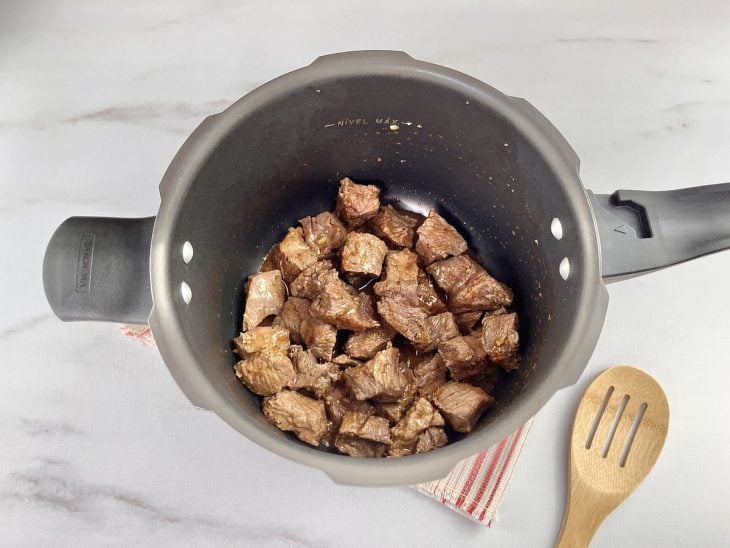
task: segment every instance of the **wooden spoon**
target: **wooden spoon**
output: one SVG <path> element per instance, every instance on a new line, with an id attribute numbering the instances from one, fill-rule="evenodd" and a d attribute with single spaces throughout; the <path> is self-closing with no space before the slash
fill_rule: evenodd
<path id="1" fill-rule="evenodd" d="M 557 548 L 576 547 L 587 547 L 601 523 L 638 485 L 653 467 L 662 449 L 668 431 L 669 411 L 667 399 L 660 385 L 649 375 L 633 367 L 621 366 L 609 369 L 598 376 L 588 388 L 579 405 L 574 423 L 571 442 L 569 492 L 563 523 L 556 544 Z"/>

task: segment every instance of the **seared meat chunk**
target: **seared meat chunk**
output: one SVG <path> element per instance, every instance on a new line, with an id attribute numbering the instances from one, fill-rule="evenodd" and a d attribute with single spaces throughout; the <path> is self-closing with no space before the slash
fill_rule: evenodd
<path id="1" fill-rule="evenodd" d="M 281 430 L 294 432 L 302 441 L 314 446 L 318 446 L 328 432 L 328 424 L 323 401 L 313 399 L 291 390 L 283 390 L 278 393 L 264 399 L 263 412 L 267 419 Z"/>
<path id="2" fill-rule="evenodd" d="M 278 326 L 290 331 L 290 342 L 297 344 L 302 343 L 301 330 L 301 325 L 302 319 L 309 316 L 309 308 L 311 303 L 308 300 L 296 297 L 290 297 L 283 305 L 279 314 L 273 321 L 273 326 Z"/>
<path id="3" fill-rule="evenodd" d="M 429 327 L 427 322 L 428 314 L 422 309 L 408 302 L 404 297 L 398 296 L 388 297 L 378 300 L 377 309 L 382 318 L 386 322 L 398 332 L 410 341 L 416 345 L 428 345 L 430 341 Z"/>
<path id="4" fill-rule="evenodd" d="M 376 294 L 381 297 L 400 297 L 414 306 L 418 306 L 418 283 L 419 269 L 417 261 L 417 255 L 409 249 L 405 249 L 398 251 L 392 251 L 388 252 L 385 260 L 385 278 L 381 281 L 374 284 L 373 288 Z"/>
<path id="5" fill-rule="evenodd" d="M 440 344 L 438 348 L 438 353 L 443 359 L 450 372 L 453 379 L 458 380 L 462 380 L 475 375 L 482 371 L 487 366 L 487 355 L 482 345 L 480 337 L 478 333 L 473 335 L 456 337 Z"/>
<path id="6" fill-rule="evenodd" d="M 449 311 L 426 318 L 426 328 L 428 335 L 428 343 L 422 345 L 415 343 L 413 344 L 418 350 L 426 352 L 432 351 L 437 349 L 440 343 L 445 342 L 460 335 L 459 330 L 453 315 Z"/>
<path id="7" fill-rule="evenodd" d="M 258 352 L 247 356 L 234 366 L 236 376 L 255 394 L 266 396 L 276 393 L 293 381 L 296 375 L 291 361 L 285 353 Z"/>
<path id="8" fill-rule="evenodd" d="M 313 353 L 309 351 L 305 351 L 301 346 L 296 345 L 291 347 L 289 355 L 296 373 L 295 379 L 288 384 L 289 388 L 294 389 L 304 389 L 321 399 L 330 389 L 332 385 L 339 378 L 340 372 L 339 367 L 331 362 L 319 363 Z"/>
<path id="9" fill-rule="evenodd" d="M 352 358 L 346 354 L 339 354 L 332 359 L 332 362 L 343 368 L 358 366 L 363 364 L 363 362 L 359 360 Z"/>
<path id="10" fill-rule="evenodd" d="M 373 414 L 374 409 L 372 405 L 366 401 L 362 401 L 351 398 L 345 384 L 338 383 L 325 395 L 324 400 L 328 417 L 332 424 L 334 429 L 338 431 L 346 413 L 351 411 L 364 413 L 369 415 Z"/>
<path id="11" fill-rule="evenodd" d="M 282 353 L 286 353 L 289 348 L 290 342 L 288 330 L 282 327 L 276 326 L 264 327 L 260 326 L 242 333 L 233 341 L 237 352 L 241 357 L 258 352 Z"/>
<path id="12" fill-rule="evenodd" d="M 337 279 L 329 283 L 313 302 L 310 311 L 313 316 L 335 326 L 339 329 L 358 331 L 376 327 L 380 325 L 376 318 L 372 301 L 369 295 L 362 293 L 358 294 L 353 288 L 341 280 Z"/>
<path id="13" fill-rule="evenodd" d="M 446 383 L 447 369 L 442 357 L 438 353 L 429 358 L 419 363 L 412 368 L 419 396 L 430 396 L 441 386 Z"/>
<path id="14" fill-rule="evenodd" d="M 443 415 L 448 425 L 456 431 L 466 433 L 471 431 L 486 408 L 493 404 L 494 399 L 479 388 L 466 383 L 454 382 L 449 382 L 438 389 L 433 396 L 433 402 Z"/>
<path id="15" fill-rule="evenodd" d="M 335 447 L 342 453 L 352 457 L 375 458 L 384 457 L 387 453 L 388 445 L 359 438 L 350 436 L 344 436 L 338 435 L 335 439 Z"/>
<path id="16" fill-rule="evenodd" d="M 357 400 L 364 400 L 372 398 L 382 401 L 396 402 L 404 396 L 409 386 L 414 381 L 410 370 L 399 364 L 399 350 L 388 344 L 387 348 L 377 353 L 374 358 L 362 365 L 346 369 L 341 375 L 351 393 Z"/>
<path id="17" fill-rule="evenodd" d="M 350 411 L 344 415 L 339 431 L 339 436 L 350 436 L 380 443 L 388 444 L 391 442 L 390 427 L 386 419 L 362 412 Z"/>
<path id="18" fill-rule="evenodd" d="M 380 206 L 380 189 L 373 185 L 362 185 L 354 183 L 352 180 L 346 177 L 341 182 L 337 196 L 336 213 L 349 227 L 354 228 L 358 227 L 362 225 L 377 214 Z"/>
<path id="19" fill-rule="evenodd" d="M 417 283 L 417 297 L 419 305 L 430 314 L 437 314 L 446 311 L 447 307 L 445 302 L 441 295 L 435 290 L 432 280 L 424 271 L 419 268 Z"/>
<path id="20" fill-rule="evenodd" d="M 318 258 L 317 250 L 305 242 L 302 229 L 298 227 L 296 228 L 290 228 L 284 239 L 280 242 L 278 247 L 279 251 L 280 269 L 285 281 L 290 283 L 305 269 L 316 262 Z"/>
<path id="21" fill-rule="evenodd" d="M 324 211 L 313 217 L 308 216 L 299 221 L 302 228 L 304 241 L 311 247 L 317 250 L 319 257 L 323 257 L 328 255 L 340 248 L 344 242 L 347 234 L 347 230 L 336 216 L 328 211 Z"/>
<path id="22" fill-rule="evenodd" d="M 376 402 L 374 405 L 376 414 L 387 419 L 393 424 L 397 423 L 403 416 L 413 402 L 416 394 L 416 387 L 415 382 L 409 382 L 408 386 L 403 397 L 394 402 Z M 405 364 L 401 361 L 401 367 L 406 368 Z M 411 375 L 407 375 L 411 378 Z"/>
<path id="23" fill-rule="evenodd" d="M 427 266 L 437 260 L 462 254 L 467 250 L 467 243 L 457 230 L 435 211 L 431 210 L 427 218 L 417 230 L 418 238 L 415 248 L 417 252 Z"/>
<path id="24" fill-rule="evenodd" d="M 434 263 L 427 269 L 435 281 L 448 295 L 448 307 L 451 312 L 458 313 L 485 310 L 493 310 L 503 306 L 509 306 L 513 300 L 513 293 L 509 288 L 492 277 L 483 267 L 467 256 L 462 255 Z"/>
<path id="25" fill-rule="evenodd" d="M 366 359 L 370 359 L 378 352 L 384 349 L 387 343 L 392 340 L 395 335 L 395 331 L 391 328 L 387 326 L 380 326 L 351 334 L 345 345 L 344 350 L 347 355 L 353 358 Z"/>
<path id="26" fill-rule="evenodd" d="M 389 205 L 380 208 L 378 212 L 372 219 L 370 223 L 374 233 L 396 246 L 412 248 L 413 245 L 416 227 L 421 223 L 418 215 L 405 211 L 396 209 Z"/>
<path id="27" fill-rule="evenodd" d="M 303 270 L 290 285 L 290 289 L 292 296 L 314 300 L 323 290 L 327 285 L 339 279 L 337 271 L 333 267 L 332 262 L 328 260 L 323 260 L 314 263 Z"/>
<path id="28" fill-rule="evenodd" d="M 482 311 L 473 311 L 471 312 L 465 312 L 453 315 L 457 324 L 461 332 L 466 335 L 470 334 L 479 321 L 482 317 L 483 313 Z"/>
<path id="29" fill-rule="evenodd" d="M 379 238 L 373 234 L 356 232 L 350 232 L 347 236 L 342 250 L 341 267 L 343 271 L 352 274 L 364 275 L 377 277 L 381 275 L 383 261 L 388 250 L 386 244 Z"/>
<path id="30" fill-rule="evenodd" d="M 500 377 L 500 367 L 494 363 L 488 362 L 486 367 L 476 375 L 465 379 L 464 382 L 467 382 L 472 385 L 480 388 L 488 394 L 490 394 Z"/>
<path id="31" fill-rule="evenodd" d="M 430 427 L 419 436 L 416 446 L 416 453 L 421 453 L 445 446 L 448 442 L 447 436 L 443 428 L 434 427 Z"/>
<path id="32" fill-rule="evenodd" d="M 266 318 L 279 313 L 286 299 L 286 288 L 282 280 L 281 273 L 277 270 L 255 274 L 249 277 L 247 294 L 243 319 L 244 330 L 250 330 L 257 326 Z"/>
<path id="33" fill-rule="evenodd" d="M 519 345 L 518 322 L 516 313 L 491 315 L 484 318 L 482 325 L 481 342 L 489 358 L 492 362 L 500 365 L 505 369 L 510 370 L 517 367 L 517 356 Z"/>
<path id="34" fill-rule="evenodd" d="M 392 445 L 389 453 L 393 456 L 402 456 L 415 453 L 418 437 L 430 427 L 444 426 L 444 420 L 440 413 L 436 410 L 426 398 L 419 398 L 408 410 L 405 415 L 391 431 Z"/>

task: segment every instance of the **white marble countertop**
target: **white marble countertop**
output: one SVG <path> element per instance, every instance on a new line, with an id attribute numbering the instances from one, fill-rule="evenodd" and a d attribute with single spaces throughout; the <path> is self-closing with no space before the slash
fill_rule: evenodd
<path id="1" fill-rule="evenodd" d="M 720 546 L 730 539 L 730 397 L 730 321 L 730 253 L 722 253 L 609 287 L 611 304 L 601 341 L 579 386 L 560 392 L 539 414 L 494 528 L 483 529 L 408 488 L 361 489 L 336 486 L 319 472 L 282 460 L 243 438 L 211 414 L 194 409 L 177 388 L 157 353 L 122 337 L 114 324 L 62 323 L 52 315 L 42 292 L 40 269 L 45 245 L 54 228 L 68 215 L 153 215 L 158 205 L 157 183 L 174 153 L 198 122 L 263 82 L 305 64 L 321 53 L 355 49 L 403 49 L 416 57 L 460 69 L 512 95 L 527 97 L 557 125 L 580 154 L 585 185 L 601 193 L 620 188 L 665 189 L 730 180 L 730 4 L 718 0 L 680 6 L 661 1 L 588 3 L 542 2 L 393 2 L 372 0 L 362 9 L 344 2 L 112 1 L 17 1 L 0 6 L 0 303 L 0 545 L 5 546 L 299 546 L 550 546 L 559 527 L 565 495 L 566 442 L 576 402 L 591 377 L 617 362 L 638 364 L 664 384 L 673 417 L 663 454 L 647 480 L 598 532 L 594 546 Z"/>

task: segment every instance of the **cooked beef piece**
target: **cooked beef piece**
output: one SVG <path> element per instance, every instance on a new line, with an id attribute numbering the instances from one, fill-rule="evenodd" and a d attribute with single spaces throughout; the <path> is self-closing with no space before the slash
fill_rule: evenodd
<path id="1" fill-rule="evenodd" d="M 373 359 L 360 366 L 348 368 L 342 374 L 343 379 L 354 398 L 364 400 L 372 398 L 382 401 L 396 402 L 404 396 L 409 386 L 413 381 L 412 372 L 399 364 L 399 350 L 389 345 L 385 349 L 377 353 Z"/>
<path id="2" fill-rule="evenodd" d="M 437 390 L 433 397 L 433 402 L 442 413 L 448 425 L 456 431 L 466 433 L 471 431 L 485 409 L 493 404 L 494 399 L 479 388 L 466 383 L 454 382 L 448 382 Z"/>
<path id="3" fill-rule="evenodd" d="M 387 419 L 362 412 L 350 411 L 344 415 L 339 431 L 340 436 L 349 436 L 387 444 L 391 443 L 390 426 Z"/>
<path id="4" fill-rule="evenodd" d="M 417 255 L 409 249 L 405 249 L 398 251 L 392 251 L 388 252 L 385 260 L 385 277 L 380 281 L 374 284 L 373 289 L 377 296 L 384 297 L 400 297 L 414 306 L 418 306 L 418 281 L 419 269 L 417 259 Z"/>
<path id="5" fill-rule="evenodd" d="M 430 358 L 423 361 L 413 367 L 412 369 L 416 382 L 419 396 L 430 396 L 441 386 L 446 383 L 447 369 L 442 357 L 437 353 Z"/>
<path id="6" fill-rule="evenodd" d="M 479 311 L 473 311 L 471 312 L 465 312 L 453 315 L 457 324 L 462 334 L 467 335 L 471 333 L 481 318 L 482 318 L 483 312 Z"/>
<path id="7" fill-rule="evenodd" d="M 438 352 L 443 359 L 450 372 L 453 379 L 458 380 L 462 380 L 475 375 L 482 371 L 487 366 L 487 358 L 486 353 L 481 343 L 480 335 L 477 333 L 467 336 L 461 336 L 453 338 L 439 345 Z"/>
<path id="8" fill-rule="evenodd" d="M 309 313 L 310 301 L 302 298 L 294 297 L 289 297 L 282 307 L 280 313 L 273 321 L 273 326 L 280 326 L 290 332 L 290 341 L 295 344 L 302 344 L 301 329 L 301 323 L 303 318 L 309 317 Z"/>
<path id="9" fill-rule="evenodd" d="M 514 312 L 509 314 L 490 315 L 484 318 L 482 325 L 481 340 L 488 356 L 491 361 L 500 365 L 505 369 L 510 370 L 517 367 L 517 355 L 519 346 L 518 321 L 517 316 Z"/>
<path id="10" fill-rule="evenodd" d="M 308 397 L 291 390 L 284 390 L 270 397 L 264 398 L 263 412 L 267 419 L 281 430 L 294 432 L 301 440 L 314 446 L 318 446 L 328 432 L 328 423 L 323 402 Z"/>
<path id="11" fill-rule="evenodd" d="M 315 317 L 333 325 L 340 329 L 359 331 L 379 326 L 370 296 L 363 293 L 358 294 L 353 288 L 341 280 L 337 279 L 329 283 L 313 302 L 309 312 Z"/>
<path id="12" fill-rule="evenodd" d="M 279 250 L 278 242 L 272 246 L 264 259 L 264 260 L 260 269 L 260 272 L 266 272 L 279 269 L 281 256 Z"/>
<path id="13" fill-rule="evenodd" d="M 417 296 L 419 305 L 430 314 L 437 314 L 447 310 L 446 303 L 440 294 L 436 290 L 431 279 L 423 270 L 419 269 L 418 275 Z"/>
<path id="14" fill-rule="evenodd" d="M 338 430 L 346 413 L 350 411 L 361 412 L 367 414 L 373 414 L 375 408 L 369 402 L 357 400 L 350 397 L 349 393 L 346 386 L 339 381 L 324 397 L 327 415 L 333 426 L 334 431 Z"/>
<path id="15" fill-rule="evenodd" d="M 247 356 L 234 366 L 236 376 L 243 381 L 252 392 L 264 396 L 274 394 L 293 381 L 296 375 L 291 361 L 285 353 L 258 352 Z"/>
<path id="16" fill-rule="evenodd" d="M 431 426 L 444 426 L 444 420 L 441 415 L 426 398 L 419 398 L 408 410 L 404 416 L 391 431 L 392 445 L 390 452 L 391 456 L 402 456 L 414 453 L 419 436 Z"/>
<path id="17" fill-rule="evenodd" d="M 295 379 L 289 383 L 288 387 L 295 390 L 304 389 L 311 393 L 316 397 L 321 399 L 330 389 L 333 383 L 337 381 L 340 375 L 339 367 L 331 362 L 319 363 L 313 353 L 309 351 L 305 351 L 301 346 L 296 345 L 291 347 L 289 354 L 296 373 Z"/>
<path id="18" fill-rule="evenodd" d="M 456 313 L 485 310 L 493 310 L 503 306 L 509 306 L 513 300 L 513 293 L 509 288 L 495 279 L 480 265 L 465 254 L 432 264 L 427 270 L 435 281 L 448 295 L 448 307 L 451 312 Z"/>
<path id="19" fill-rule="evenodd" d="M 277 326 L 271 326 L 267 327 L 259 326 L 242 333 L 234 340 L 236 351 L 241 357 L 258 352 L 281 353 L 286 353 L 289 348 L 290 342 L 289 331 L 283 327 Z"/>
<path id="20" fill-rule="evenodd" d="M 405 211 L 396 209 L 389 205 L 380 208 L 378 212 L 372 219 L 370 223 L 374 233 L 385 239 L 392 244 L 398 246 L 412 248 L 415 235 L 415 230 L 421 221 L 418 215 Z"/>
<path id="21" fill-rule="evenodd" d="M 282 280 L 281 273 L 277 270 L 255 274 L 249 277 L 246 301 L 243 319 L 244 330 L 250 330 L 257 326 L 267 317 L 278 314 L 286 300 L 286 288 Z"/>
<path id="22" fill-rule="evenodd" d="M 426 326 L 429 340 L 427 344 L 422 344 L 413 343 L 418 350 L 425 352 L 429 352 L 437 349 L 440 343 L 447 341 L 460 335 L 459 330 L 453 315 L 449 311 L 426 318 Z"/>
<path id="23" fill-rule="evenodd" d="M 363 362 L 359 360 L 352 358 L 346 354 L 339 354 L 332 359 L 332 362 L 343 368 L 358 366 L 363 364 Z"/>
<path id="24" fill-rule="evenodd" d="M 389 446 L 385 444 L 348 436 L 342 436 L 338 435 L 335 439 L 335 447 L 342 453 L 352 457 L 373 458 L 385 457 Z"/>
<path id="25" fill-rule="evenodd" d="M 415 399 L 416 391 L 416 387 L 415 382 L 409 382 L 408 386 L 403 397 L 395 402 L 375 402 L 374 406 L 376 414 L 389 420 L 392 424 L 396 424 L 403 416 Z M 406 367 L 402 361 L 400 367 Z M 411 375 L 407 376 L 412 379 Z"/>
<path id="26" fill-rule="evenodd" d="M 476 375 L 468 378 L 463 381 L 480 388 L 488 394 L 493 390 L 500 377 L 500 368 L 498 365 L 488 362 L 486 368 Z"/>
<path id="27" fill-rule="evenodd" d="M 327 256 L 341 247 L 347 234 L 347 230 L 336 216 L 332 213 L 328 211 L 324 211 L 313 217 L 308 216 L 299 221 L 302 228 L 304 241 L 312 247 L 317 250 L 319 257 Z"/>
<path id="28" fill-rule="evenodd" d="M 344 220 L 349 227 L 355 228 L 360 226 L 377 214 L 380 206 L 379 196 L 380 192 L 379 188 L 373 185 L 362 185 L 354 183 L 352 180 L 346 177 L 341 182 L 337 197 L 336 212 L 339 217 Z"/>
<path id="29" fill-rule="evenodd" d="M 305 269 L 316 262 L 318 257 L 317 250 L 304 241 L 302 228 L 290 228 L 286 236 L 279 244 L 280 269 L 285 281 L 290 284 Z"/>
<path id="30" fill-rule="evenodd" d="M 395 335 L 395 331 L 391 328 L 387 326 L 381 326 L 350 334 L 344 348 L 345 353 L 353 358 L 366 359 L 370 359 L 378 352 L 384 349 L 387 343 L 392 340 Z"/>
<path id="31" fill-rule="evenodd" d="M 379 238 L 373 234 L 357 232 L 350 232 L 347 236 L 341 254 L 341 267 L 343 271 L 351 274 L 372 276 L 377 277 L 381 274 L 383 261 L 388 250 L 386 244 Z"/>
<path id="32" fill-rule="evenodd" d="M 422 453 L 445 446 L 448 442 L 447 436 L 443 428 L 434 427 L 430 427 L 419 436 L 416 446 L 416 453 Z"/>
<path id="33" fill-rule="evenodd" d="M 388 297 L 378 300 L 377 309 L 380 315 L 385 322 L 410 341 L 417 345 L 428 345 L 430 342 L 430 336 L 427 322 L 428 314 L 422 309 L 411 304 L 402 297 L 398 296 Z"/>
<path id="34" fill-rule="evenodd" d="M 449 224 L 446 220 L 433 210 L 431 210 L 427 218 L 417 230 L 418 238 L 415 248 L 417 252 L 425 264 L 428 265 L 437 260 L 462 254 L 467 250 L 467 243 L 454 227 Z"/>
<path id="35" fill-rule="evenodd" d="M 338 279 L 338 273 L 333 267 L 332 262 L 328 260 L 323 260 L 314 263 L 302 271 L 290 285 L 290 291 L 292 296 L 314 300 L 328 284 Z"/>

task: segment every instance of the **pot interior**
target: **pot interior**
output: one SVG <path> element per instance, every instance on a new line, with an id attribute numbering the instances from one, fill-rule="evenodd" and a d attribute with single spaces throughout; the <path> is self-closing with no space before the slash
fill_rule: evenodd
<path id="1" fill-rule="evenodd" d="M 572 328 L 583 273 L 580 267 L 585 250 L 578 233 L 575 211 L 561 182 L 529 138 L 494 108 L 494 98 L 488 100 L 477 90 L 416 74 L 372 74 L 332 79 L 296 86 L 263 99 L 262 89 L 242 101 L 257 102 L 255 110 L 240 117 L 200 166 L 183 200 L 172 230 L 169 262 L 172 287 L 187 283 L 193 296 L 188 305 L 179 297 L 174 304 L 183 334 L 209 382 L 251 423 L 275 436 L 289 436 L 272 427 L 260 414 L 258 398 L 246 390 L 234 376 L 231 341 L 241 330 L 245 279 L 258 269 L 267 251 L 302 217 L 333 208 L 339 181 L 344 176 L 381 186 L 383 202 L 422 213 L 433 207 L 462 233 L 491 273 L 514 289 L 521 326 L 521 366 L 495 389 L 498 404 L 482 417 L 477 432 L 484 429 L 539 387 Z M 194 251 L 192 261 L 185 263 L 181 249 L 189 241 Z M 560 264 L 566 256 L 572 267 L 566 281 L 560 274 Z"/>

